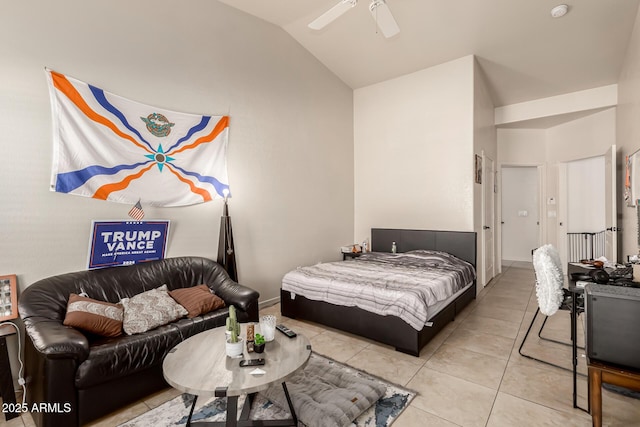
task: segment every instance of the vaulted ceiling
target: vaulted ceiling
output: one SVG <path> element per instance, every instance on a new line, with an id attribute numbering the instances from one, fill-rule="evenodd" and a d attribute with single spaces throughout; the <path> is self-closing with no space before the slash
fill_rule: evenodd
<path id="1" fill-rule="evenodd" d="M 562 0 L 386 0 L 400 28 L 400 33 L 387 40 L 378 30 L 369 8 L 370 0 L 360 0 L 357 5 L 322 30 L 312 30 L 306 25 L 342 0 L 218 0 L 221 2 L 280 26 L 347 84 L 354 89 L 396 77 L 472 54 L 476 56 L 490 88 L 495 106 L 502 106 L 616 83 L 627 48 L 640 0 L 568 0 L 569 13 L 560 18 L 552 18 L 550 10 Z"/>

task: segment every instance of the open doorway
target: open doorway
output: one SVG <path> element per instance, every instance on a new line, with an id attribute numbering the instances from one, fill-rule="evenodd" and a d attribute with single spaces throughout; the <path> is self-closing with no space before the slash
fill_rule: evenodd
<path id="1" fill-rule="evenodd" d="M 501 183 L 502 187 L 501 196 L 501 240 L 502 248 L 501 255 L 503 262 L 516 261 L 531 262 L 531 256 L 532 250 L 539 246 L 539 229 L 540 225 L 539 210 L 539 175 L 538 168 L 534 166 L 502 166 Z"/>
<path id="2" fill-rule="evenodd" d="M 604 256 L 605 246 L 604 236 L 606 227 L 605 216 L 605 165 L 604 156 L 589 158 L 567 162 L 567 211 L 566 221 L 567 243 L 567 262 L 577 262 L 583 259 L 594 259 Z"/>
<path id="3" fill-rule="evenodd" d="M 560 164 L 562 172 L 559 177 L 560 193 L 566 197 L 559 197 L 561 203 L 559 224 L 565 226 L 558 228 L 558 246 L 564 266 L 568 262 L 577 262 L 583 259 L 595 259 L 603 257 L 612 262 L 617 262 L 617 231 L 616 192 L 616 149 L 614 144 L 607 152 L 600 156 L 570 161 Z"/>

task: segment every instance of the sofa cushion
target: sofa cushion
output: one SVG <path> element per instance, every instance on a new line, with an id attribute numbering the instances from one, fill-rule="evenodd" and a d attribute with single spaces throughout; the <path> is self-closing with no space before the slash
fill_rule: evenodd
<path id="1" fill-rule="evenodd" d="M 204 284 L 193 287 L 176 289 L 168 293 L 173 298 L 189 312 L 187 317 L 192 318 L 226 306 L 223 300 L 211 292 L 208 286 Z"/>
<path id="2" fill-rule="evenodd" d="M 171 324 L 177 328 L 185 339 L 189 337 L 213 328 L 225 326 L 228 315 L 228 309 L 224 308 L 224 309 L 215 310 L 197 317 L 181 319 Z"/>
<path id="3" fill-rule="evenodd" d="M 80 389 L 88 388 L 142 371 L 161 364 L 166 354 L 181 341 L 188 337 L 176 327 L 174 322 L 145 332 L 133 335 L 123 335 L 117 338 L 106 338 L 93 342 L 90 348 L 90 353 L 87 359 L 80 363 L 76 372 L 75 383 L 76 387 Z M 180 321 L 189 321 L 189 319 L 183 319 Z"/>
<path id="4" fill-rule="evenodd" d="M 79 365 L 76 375 L 75 384 L 79 389 L 85 389 L 148 369 L 161 364 L 166 354 L 179 343 L 194 335 L 212 328 L 224 326 L 228 313 L 228 309 L 222 309 L 192 318 L 184 318 L 166 325 L 161 326 L 147 332 L 133 335 L 124 335 L 115 339 L 111 338 L 106 338 L 93 342 L 91 346 L 89 357 Z"/>
<path id="5" fill-rule="evenodd" d="M 123 329 L 129 335 L 145 332 L 178 319 L 187 315 L 188 311 L 168 295 L 166 284 L 160 287 L 141 293 L 130 298 L 126 298 L 120 301 L 124 308 L 124 314 Z"/>
<path id="6" fill-rule="evenodd" d="M 111 337 L 122 335 L 123 321 L 123 307 L 118 304 L 114 304 L 89 298 L 72 293 L 69 297 L 66 314 L 63 324 L 69 326 L 102 336 Z"/>

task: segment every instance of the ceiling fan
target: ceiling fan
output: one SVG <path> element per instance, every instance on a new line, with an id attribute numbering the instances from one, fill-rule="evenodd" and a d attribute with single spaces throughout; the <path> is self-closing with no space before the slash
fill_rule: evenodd
<path id="1" fill-rule="evenodd" d="M 371 0 L 369 9 L 378 27 L 385 37 L 389 38 L 399 33 L 400 29 L 391 12 L 385 0 Z M 309 24 L 308 27 L 315 30 L 320 30 L 338 18 L 352 8 L 356 6 L 358 0 L 339 0 L 341 1 Z"/>

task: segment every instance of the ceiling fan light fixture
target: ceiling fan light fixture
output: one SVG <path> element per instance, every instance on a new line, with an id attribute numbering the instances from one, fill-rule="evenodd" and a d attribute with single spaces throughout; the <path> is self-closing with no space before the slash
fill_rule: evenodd
<path id="1" fill-rule="evenodd" d="M 369 7 L 371 13 L 378 27 L 386 38 L 389 38 L 394 36 L 400 32 L 399 27 L 387 5 L 385 0 L 372 0 Z"/>
<path id="2" fill-rule="evenodd" d="M 558 18 L 562 17 L 567 14 L 568 10 L 568 6 L 565 4 L 561 4 L 551 9 L 551 16 L 554 18 Z"/>
<path id="3" fill-rule="evenodd" d="M 400 29 L 387 5 L 385 0 L 371 0 L 369 9 L 375 21 L 377 26 L 387 39 L 399 33 Z M 308 27 L 313 30 L 321 30 L 357 5 L 357 0 L 340 0 L 337 4 L 310 23 Z"/>

